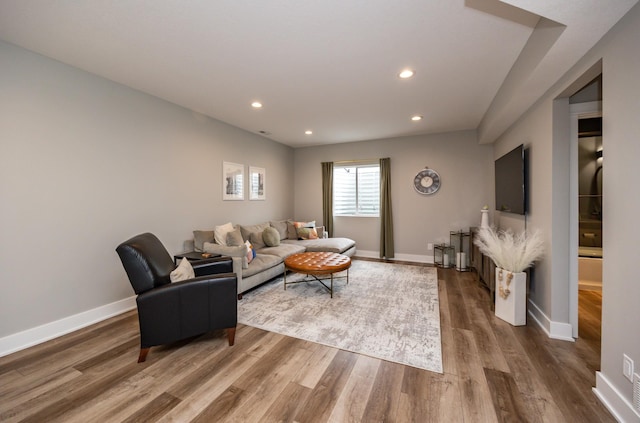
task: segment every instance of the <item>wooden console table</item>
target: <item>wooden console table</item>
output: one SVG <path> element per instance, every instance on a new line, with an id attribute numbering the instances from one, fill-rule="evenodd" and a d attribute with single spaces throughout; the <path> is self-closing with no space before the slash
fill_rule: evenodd
<path id="1" fill-rule="evenodd" d="M 470 230 L 471 236 L 470 241 L 471 247 L 470 251 L 471 255 L 470 261 L 477 274 L 479 280 L 488 288 L 492 304 L 492 310 L 495 300 L 495 269 L 496 267 L 493 261 L 487 256 L 485 256 L 475 244 L 474 239 L 477 235 L 478 228 L 473 226 Z"/>

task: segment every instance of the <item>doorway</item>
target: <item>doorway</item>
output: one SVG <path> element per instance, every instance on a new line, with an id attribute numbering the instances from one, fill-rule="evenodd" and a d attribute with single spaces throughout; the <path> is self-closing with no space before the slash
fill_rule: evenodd
<path id="1" fill-rule="evenodd" d="M 573 180 L 572 201 L 575 205 L 572 209 L 573 219 L 577 219 L 576 247 L 577 263 L 577 275 L 578 323 L 574 336 L 580 337 L 599 354 L 601 342 L 602 269 L 603 256 L 602 243 L 602 202 L 604 194 L 602 190 L 604 148 L 603 147 L 602 118 L 602 79 L 601 75 L 570 97 L 572 151 L 574 152 L 572 160 Z"/>

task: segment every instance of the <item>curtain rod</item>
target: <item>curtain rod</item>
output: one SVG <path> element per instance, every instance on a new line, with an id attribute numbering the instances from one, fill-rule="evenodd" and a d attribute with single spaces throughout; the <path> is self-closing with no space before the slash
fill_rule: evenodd
<path id="1" fill-rule="evenodd" d="M 354 160 L 338 161 L 334 162 L 334 164 L 339 165 L 349 164 L 366 163 L 374 163 L 379 162 L 380 159 L 375 158 L 377 159 L 366 159 Z"/>

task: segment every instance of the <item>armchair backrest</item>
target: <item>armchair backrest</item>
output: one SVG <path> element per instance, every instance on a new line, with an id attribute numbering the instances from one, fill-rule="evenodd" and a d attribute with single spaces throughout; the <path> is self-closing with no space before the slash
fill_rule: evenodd
<path id="1" fill-rule="evenodd" d="M 145 233 L 136 236 L 120 244 L 116 249 L 124 267 L 134 291 L 138 295 L 159 286 L 170 283 L 170 274 L 175 268 L 173 260 L 158 238 L 154 235 L 150 233 Z"/>

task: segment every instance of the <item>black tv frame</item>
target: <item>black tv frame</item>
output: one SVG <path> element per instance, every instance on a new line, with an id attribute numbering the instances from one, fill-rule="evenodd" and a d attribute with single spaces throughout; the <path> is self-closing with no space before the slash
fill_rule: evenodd
<path id="1" fill-rule="evenodd" d="M 521 144 L 496 160 L 494 164 L 495 168 L 495 209 L 501 212 L 522 215 L 526 215 L 528 210 L 527 179 L 528 168 L 527 164 L 528 158 L 528 150 Z"/>

